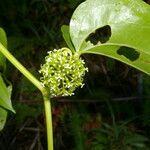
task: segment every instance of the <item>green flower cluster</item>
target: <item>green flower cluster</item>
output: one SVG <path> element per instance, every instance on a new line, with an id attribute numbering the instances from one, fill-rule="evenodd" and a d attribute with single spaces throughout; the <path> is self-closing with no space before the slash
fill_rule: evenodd
<path id="1" fill-rule="evenodd" d="M 81 87 L 83 87 L 83 78 L 85 74 L 88 70 L 89 69 L 84 66 L 85 64 L 85 62 L 81 59 L 77 53 L 73 54 L 72 53 L 68 48 L 63 48 L 61 49 L 48 52 L 48 56 L 46 56 L 45 61 L 46 61 L 44 65 L 42 65 L 40 71 L 39 71 L 42 75 L 41 79 L 43 86 L 47 87 L 50 91 L 50 93 L 51 97 L 60 96 L 69 96 L 73 95 L 76 88 L 80 86 Z"/>

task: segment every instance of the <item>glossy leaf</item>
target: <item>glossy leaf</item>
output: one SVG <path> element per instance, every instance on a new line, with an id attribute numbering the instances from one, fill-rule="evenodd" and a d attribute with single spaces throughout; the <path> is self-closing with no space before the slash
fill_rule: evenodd
<path id="1" fill-rule="evenodd" d="M 145 54 L 146 53 L 141 52 L 139 56 L 138 54 L 138 59 L 137 59 L 133 61 L 126 57 L 122 54 L 118 54 L 118 53 L 120 49 L 120 47 L 118 46 L 113 45 L 111 46 L 103 44 L 102 46 L 95 47 L 85 51 L 82 51 L 82 53 L 89 53 L 98 54 L 110 57 L 123 62 L 131 66 L 148 74 L 150 74 L 150 68 L 148 63 L 150 59 L 149 55 Z M 127 51 L 131 51 L 132 50 L 128 48 L 124 49 Z"/>
<path id="2" fill-rule="evenodd" d="M 0 41 L 3 45 L 3 46 L 7 47 L 7 40 L 5 32 L 1 27 L 0 29 Z M 4 71 L 2 70 L 5 69 L 6 66 L 5 61 L 6 60 L 4 56 L 0 53 L 0 72 Z"/>
<path id="3" fill-rule="evenodd" d="M 65 25 L 64 24 L 61 28 L 62 33 L 63 37 L 66 42 L 66 43 L 70 49 L 74 51 L 75 50 L 71 40 L 69 30 L 69 26 Z"/>
<path id="4" fill-rule="evenodd" d="M 11 112 L 15 112 L 12 106 L 10 97 L 11 97 L 12 86 L 10 85 L 7 87 L 0 73 L 0 106 L 4 107 L 4 108 L 13 111 Z"/>
<path id="5" fill-rule="evenodd" d="M 6 122 L 7 115 L 7 111 L 4 109 L 0 107 L 0 131 L 3 129 Z"/>
<path id="6" fill-rule="evenodd" d="M 90 52 L 100 54 L 111 57 L 126 63 L 145 72 L 146 73 L 150 74 L 150 60 L 149 62 L 150 54 L 150 14 L 150 6 L 141 0 L 121 0 L 123 1 L 117 0 L 94 0 L 96 1 L 91 0 L 87 0 L 78 7 L 75 11 L 72 17 L 70 24 L 70 35 L 76 51 L 83 51 L 88 53 Z M 105 44 L 100 41 L 94 42 L 88 38 L 94 35 L 96 31 L 103 27 L 107 27 L 105 26 L 110 27 L 110 32 L 111 32 L 110 36 Z M 123 46 L 131 48 L 131 51 L 136 48 L 136 52 L 139 53 L 139 57 L 137 59 L 133 60 L 127 57 L 125 50 L 122 55 L 118 53 L 119 48 Z M 107 49 L 111 50 L 109 53 Z M 113 50 L 115 46 L 117 48 Z"/>

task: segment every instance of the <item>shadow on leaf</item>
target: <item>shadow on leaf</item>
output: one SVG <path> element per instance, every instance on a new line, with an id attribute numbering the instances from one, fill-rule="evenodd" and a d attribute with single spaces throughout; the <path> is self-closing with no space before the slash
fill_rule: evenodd
<path id="1" fill-rule="evenodd" d="M 122 55 L 131 61 L 134 61 L 138 59 L 140 55 L 140 53 L 136 51 L 136 50 L 132 48 L 126 47 L 122 46 L 124 47 L 120 47 L 117 52 L 119 55 Z"/>
<path id="2" fill-rule="evenodd" d="M 111 36 L 111 27 L 108 25 L 105 26 L 101 28 L 96 29 L 94 32 L 95 33 L 92 33 L 87 37 L 86 42 L 89 41 L 94 45 L 98 44 L 98 42 L 102 43 L 106 43 L 109 39 Z"/>

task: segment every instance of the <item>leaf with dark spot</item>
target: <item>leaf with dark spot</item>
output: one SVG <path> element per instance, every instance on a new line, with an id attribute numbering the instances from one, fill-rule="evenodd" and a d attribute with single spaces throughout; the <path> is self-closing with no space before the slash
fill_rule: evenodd
<path id="1" fill-rule="evenodd" d="M 150 6 L 141 0 L 87 0 L 78 6 L 74 13 L 70 22 L 70 31 L 69 31 L 71 39 L 76 51 L 80 51 L 80 54 L 87 53 L 98 54 L 110 57 L 118 60 L 138 69 L 150 75 L 150 63 L 145 62 L 149 62 L 150 56 L 150 13 Z M 136 49 L 125 50 L 121 48 L 123 46 L 124 46 Z"/>
<path id="2" fill-rule="evenodd" d="M 118 51 L 116 52 L 120 55 L 122 55 L 129 59 L 130 61 L 134 61 L 138 59 L 140 55 L 141 54 L 134 49 L 126 47 L 122 46 L 124 47 L 120 47 Z"/>
<path id="3" fill-rule="evenodd" d="M 99 43 L 98 42 L 102 43 L 106 43 L 109 39 L 111 36 L 111 29 L 109 25 L 107 25 L 103 27 L 95 30 L 95 32 L 90 34 L 86 40 L 86 42 L 90 41 L 91 43 L 95 45 Z"/>

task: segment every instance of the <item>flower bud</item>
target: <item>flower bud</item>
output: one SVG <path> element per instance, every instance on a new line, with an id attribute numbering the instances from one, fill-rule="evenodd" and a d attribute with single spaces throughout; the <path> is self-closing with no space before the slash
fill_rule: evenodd
<path id="1" fill-rule="evenodd" d="M 89 69 L 84 66 L 85 64 L 84 60 L 81 59 L 77 53 L 73 54 L 72 53 L 68 48 L 64 48 L 60 49 L 48 52 L 48 56 L 45 57 L 45 64 L 42 65 L 40 71 L 38 71 L 42 74 L 41 81 L 44 87 L 48 88 L 50 93 L 51 97 L 60 96 L 69 96 L 73 95 L 75 90 L 77 87 L 81 87 L 82 88 L 84 84 L 83 83 L 83 77 L 88 70 Z"/>

